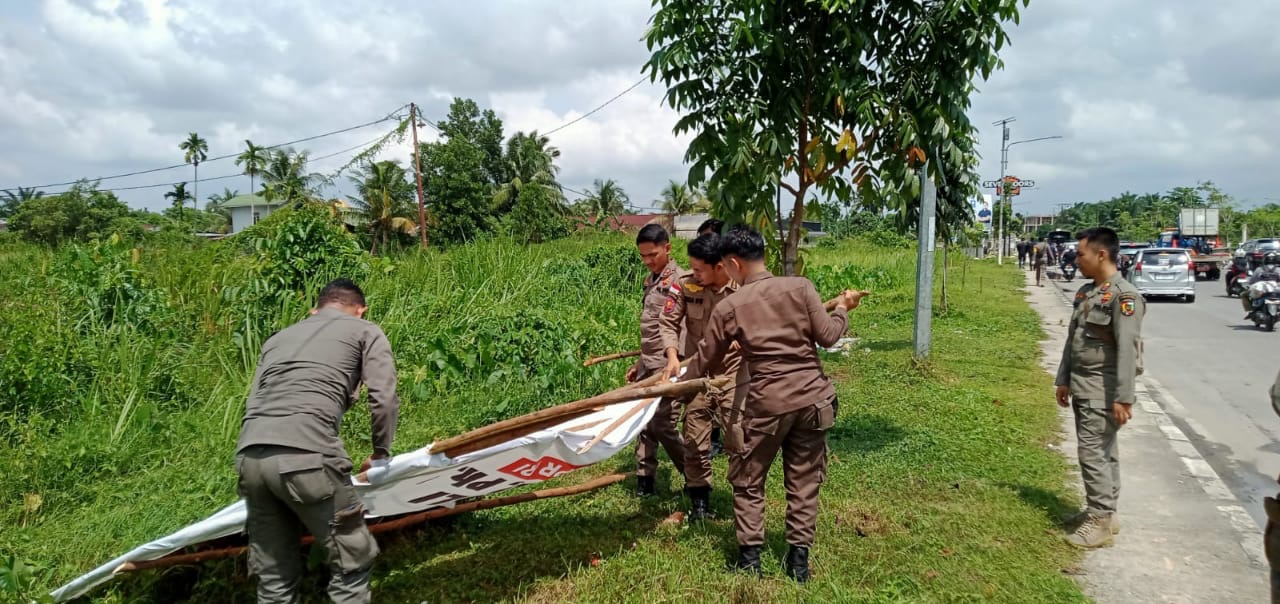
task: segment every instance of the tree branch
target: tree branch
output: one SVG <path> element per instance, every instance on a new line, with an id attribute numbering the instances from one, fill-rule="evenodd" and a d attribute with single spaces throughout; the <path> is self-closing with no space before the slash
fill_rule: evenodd
<path id="1" fill-rule="evenodd" d="M 799 191 L 784 181 L 779 180 L 779 185 L 783 188 L 790 192 L 794 195 L 799 195 Z"/>

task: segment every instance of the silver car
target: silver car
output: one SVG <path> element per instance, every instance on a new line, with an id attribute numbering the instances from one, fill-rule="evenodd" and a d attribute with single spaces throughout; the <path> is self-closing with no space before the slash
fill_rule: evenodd
<path id="1" fill-rule="evenodd" d="M 1147 248 L 1138 251 L 1128 277 L 1143 296 L 1178 296 L 1187 302 L 1195 302 L 1195 273 L 1190 270 L 1190 257 L 1187 249 L 1179 248 Z"/>

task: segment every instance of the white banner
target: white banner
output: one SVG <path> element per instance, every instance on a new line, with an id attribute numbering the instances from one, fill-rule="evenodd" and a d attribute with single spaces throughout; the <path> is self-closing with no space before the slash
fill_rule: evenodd
<path id="1" fill-rule="evenodd" d="M 353 484 L 367 511 L 366 518 L 391 516 L 443 507 L 452 507 L 456 500 L 492 494 L 519 486 L 541 482 L 609 458 L 632 442 L 652 417 L 657 399 L 647 399 L 611 405 L 600 411 L 509 441 L 455 458 L 431 453 L 430 446 L 394 457 L 386 466 L 371 469 L 367 474 L 369 483 L 358 482 L 353 476 Z M 140 546 L 57 589 L 51 595 L 57 602 L 72 599 L 113 578 L 115 569 L 126 562 L 158 559 L 187 546 L 242 532 L 246 519 L 244 500 L 240 500 L 205 519 L 164 537 Z M 622 423 L 582 455 L 575 453 L 636 405 L 645 405 L 645 409 Z"/>

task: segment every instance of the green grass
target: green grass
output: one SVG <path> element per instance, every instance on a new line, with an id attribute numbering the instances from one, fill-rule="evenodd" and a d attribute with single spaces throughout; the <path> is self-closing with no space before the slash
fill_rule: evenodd
<path id="1" fill-rule="evenodd" d="M 388 602 L 925 601 L 1070 602 L 1084 598 L 1062 570 L 1077 559 L 1055 536 L 1056 516 L 1074 505 L 1060 456 L 1047 448 L 1058 424 L 1048 378 L 1038 366 L 1039 321 L 1024 300 L 1017 271 L 957 258 L 949 272 L 949 309 L 935 311 L 933 355 L 924 365 L 910 359 L 915 252 L 849 243 L 813 252 L 808 263 L 823 295 L 869 283 L 875 291 L 851 317 L 860 346 L 848 355 L 827 357 L 826 370 L 837 378 L 842 413 L 830 434 L 831 461 L 813 557 L 815 580 L 802 588 L 782 578 L 784 500 L 779 465 L 770 473 L 766 578 L 756 581 L 722 571 L 736 551 L 723 457 L 716 460 L 713 506 L 720 518 L 695 528 L 661 522 L 683 505 L 669 464 L 662 465 L 659 498 L 641 502 L 627 495 L 633 481 L 584 495 L 470 514 L 387 538 L 375 574 L 375 595 Z M 152 331 L 77 328 L 73 302 L 51 281 L 53 256 L 17 245 L 0 249 L 2 327 L 23 330 L 23 344 L 7 340 L 0 393 L 21 386 L 41 396 L 0 412 L 5 484 L 0 489 L 0 563 L 12 556 L 36 567 L 29 593 L 43 592 L 137 545 L 204 517 L 234 498 L 232 455 L 252 355 L 237 345 L 229 319 L 235 310 L 214 295 L 248 265 L 209 245 L 190 250 L 149 250 L 141 265 L 147 286 L 166 291 L 169 313 Z M 396 447 L 402 451 L 499 419 L 604 390 L 620 382 L 625 362 L 581 369 L 581 357 L 634 347 L 638 296 L 627 275 L 611 276 L 629 263 L 626 238 L 598 237 L 527 247 L 490 241 L 427 256 L 411 253 L 366 280 L 373 318 L 383 324 L 398 356 L 403 406 Z M 97 589 L 91 602 L 253 601 L 241 559 L 145 573 Z M 368 453 L 368 420 L 361 407 L 348 415 L 343 436 L 356 459 Z M 566 484 L 633 467 L 626 453 L 553 483 Z M 309 598 L 321 598 L 324 572 L 316 571 L 305 584 Z M 43 498 L 38 510 L 23 510 L 24 494 Z M 281 324 L 300 308 L 281 309 Z"/>

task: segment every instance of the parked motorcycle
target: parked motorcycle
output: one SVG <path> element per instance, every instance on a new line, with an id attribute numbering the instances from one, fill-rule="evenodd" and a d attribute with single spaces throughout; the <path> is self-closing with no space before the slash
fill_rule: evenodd
<path id="1" fill-rule="evenodd" d="M 1226 291 L 1228 297 L 1238 296 L 1242 294 L 1247 286 L 1247 282 L 1249 278 L 1249 271 L 1246 258 L 1239 257 L 1234 259 L 1227 271 L 1226 276 L 1224 280 Z"/>
<path id="2" fill-rule="evenodd" d="M 1252 321 L 1256 327 L 1261 327 L 1268 331 L 1274 331 L 1277 323 L 1280 319 L 1280 285 L 1272 281 L 1261 281 L 1249 287 L 1249 293 L 1252 310 L 1247 318 Z"/>

